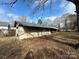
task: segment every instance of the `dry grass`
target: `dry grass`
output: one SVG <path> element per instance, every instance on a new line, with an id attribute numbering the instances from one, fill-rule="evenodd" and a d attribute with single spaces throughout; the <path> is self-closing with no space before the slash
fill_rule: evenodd
<path id="1" fill-rule="evenodd" d="M 57 41 L 55 41 L 53 36 L 44 36 L 42 37 L 30 39 L 27 39 L 19 40 L 15 38 L 6 37 L 2 38 L 0 38 L 0 59 L 79 59 L 79 53 L 77 53 L 75 49 L 72 47 L 68 45 L 61 43 Z"/>
<path id="2" fill-rule="evenodd" d="M 60 35 L 66 38 L 72 39 L 76 39 L 79 40 L 79 36 L 77 32 L 59 32 L 54 35 Z"/>

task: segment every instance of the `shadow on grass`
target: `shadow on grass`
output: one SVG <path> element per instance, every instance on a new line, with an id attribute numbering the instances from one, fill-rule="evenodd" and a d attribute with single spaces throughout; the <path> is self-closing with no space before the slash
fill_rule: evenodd
<path id="1" fill-rule="evenodd" d="M 63 44 L 70 46 L 76 49 L 78 49 L 79 47 L 79 43 L 76 44 L 64 42 L 53 39 L 53 41 Z"/>
<path id="2" fill-rule="evenodd" d="M 50 36 L 44 36 L 44 37 L 42 37 L 43 39 L 50 40 L 73 47 L 74 49 L 78 49 L 79 48 L 79 43 L 76 44 L 73 44 L 74 43 L 63 42 L 55 39 L 53 39 L 53 37 Z M 60 39 L 60 38 L 57 38 L 57 39 Z M 62 39 L 62 38 L 61 39 Z"/>
<path id="3" fill-rule="evenodd" d="M 34 59 L 33 52 L 31 51 L 29 51 L 26 55 L 24 59 Z"/>

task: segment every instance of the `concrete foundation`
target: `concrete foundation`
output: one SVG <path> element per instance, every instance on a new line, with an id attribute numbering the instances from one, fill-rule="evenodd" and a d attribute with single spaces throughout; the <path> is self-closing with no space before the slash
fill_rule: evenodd
<path id="1" fill-rule="evenodd" d="M 39 29 L 40 30 L 36 29 L 31 29 L 22 27 L 18 27 L 20 28 L 16 29 L 16 35 L 19 39 L 31 38 L 38 37 L 46 35 L 50 35 L 51 33 L 51 32 L 47 30 L 43 30 Z M 18 35 L 19 36 L 17 36 L 17 35 Z"/>

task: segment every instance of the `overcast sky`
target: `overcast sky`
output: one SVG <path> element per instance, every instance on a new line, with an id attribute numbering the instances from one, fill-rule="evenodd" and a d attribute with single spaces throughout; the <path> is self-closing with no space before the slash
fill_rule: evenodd
<path id="1" fill-rule="evenodd" d="M 35 7 L 37 6 L 40 1 L 35 0 L 37 1 L 34 0 L 34 1 L 31 6 L 29 6 L 26 4 L 28 0 L 24 3 L 22 3 L 22 0 L 20 0 L 15 4 L 14 3 L 13 7 L 11 7 L 7 5 L 1 5 L 0 3 L 0 20 L 9 20 L 9 18 L 14 17 L 16 20 L 18 16 L 26 16 L 29 20 L 30 21 L 35 21 L 40 18 L 45 19 L 51 19 L 52 20 L 56 18 L 57 17 L 61 16 L 66 13 L 69 13 L 74 14 L 75 12 L 74 13 L 75 9 L 75 5 L 72 3 L 65 0 L 52 0 L 52 3 L 50 7 L 50 0 L 49 0 L 44 4 L 44 8 L 39 9 L 33 16 L 32 12 L 33 12 Z M 0 0 L 0 2 L 3 1 L 5 0 Z"/>

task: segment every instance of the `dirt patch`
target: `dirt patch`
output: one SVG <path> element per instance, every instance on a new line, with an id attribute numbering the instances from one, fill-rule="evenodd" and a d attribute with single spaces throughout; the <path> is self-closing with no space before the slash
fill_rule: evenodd
<path id="1" fill-rule="evenodd" d="M 20 40 L 13 38 L 0 38 L 0 59 L 79 59 L 79 52 L 78 54 L 74 48 L 64 44 L 54 41 L 53 42 L 53 37 L 49 36 L 44 36 L 42 37 L 30 39 L 26 39 Z"/>
<path id="2" fill-rule="evenodd" d="M 62 51 L 58 49 L 53 49 L 45 48 L 41 48 L 43 49 L 39 49 L 35 52 L 29 52 L 27 53 L 25 58 L 23 59 L 77 59 L 79 57 L 77 55 L 70 53 L 71 54 L 64 52 L 66 51 Z"/>

